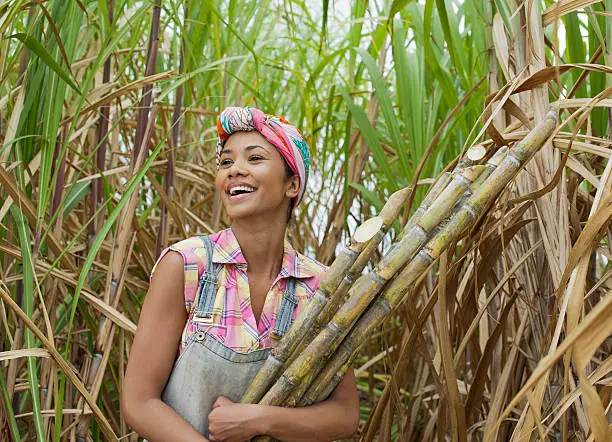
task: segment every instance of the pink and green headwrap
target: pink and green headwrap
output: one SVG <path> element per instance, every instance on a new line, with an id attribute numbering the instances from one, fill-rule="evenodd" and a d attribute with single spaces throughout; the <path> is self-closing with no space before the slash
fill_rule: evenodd
<path id="1" fill-rule="evenodd" d="M 219 138 L 217 148 L 217 167 L 219 167 L 219 159 L 224 144 L 231 135 L 239 131 L 257 131 L 269 142 L 275 146 L 293 172 L 299 177 L 300 187 L 298 196 L 295 200 L 294 207 L 302 200 L 305 190 L 309 172 L 310 162 L 310 156 L 308 147 L 299 130 L 288 122 L 284 117 L 265 114 L 260 110 L 252 107 L 229 107 L 222 111 L 218 118 L 217 127 Z"/>

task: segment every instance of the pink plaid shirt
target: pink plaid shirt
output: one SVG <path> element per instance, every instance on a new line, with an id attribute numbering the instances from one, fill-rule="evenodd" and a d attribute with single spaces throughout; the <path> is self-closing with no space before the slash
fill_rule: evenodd
<path id="1" fill-rule="evenodd" d="M 205 324 L 192 321 L 195 311 L 196 299 L 199 277 L 204 273 L 207 260 L 206 251 L 202 242 L 198 237 L 192 237 L 174 244 L 162 251 L 158 261 L 170 250 L 177 251 L 183 256 L 185 277 L 185 304 L 189 317 L 183 332 L 179 351 L 186 347 L 197 331 L 204 331 L 216 337 L 221 343 L 237 352 L 246 353 L 259 349 L 273 347 L 277 341 L 271 334 L 285 289 L 288 276 L 296 277 L 296 295 L 298 303 L 293 312 L 293 321 L 297 317 L 314 294 L 322 276 L 327 268 L 322 264 L 295 251 L 288 241 L 285 241 L 281 271 L 272 285 L 267 295 L 259 323 L 256 323 L 251 306 L 247 274 L 247 262 L 231 229 L 227 229 L 210 236 L 214 244 L 213 262 L 221 266 L 218 276 L 217 289 L 214 303 L 212 324 Z M 157 265 L 151 271 L 151 278 Z"/>

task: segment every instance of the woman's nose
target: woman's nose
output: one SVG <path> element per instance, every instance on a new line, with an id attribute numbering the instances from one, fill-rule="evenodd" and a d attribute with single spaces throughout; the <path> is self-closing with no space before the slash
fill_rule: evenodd
<path id="1" fill-rule="evenodd" d="M 247 173 L 246 169 L 243 164 L 241 160 L 237 160 L 232 163 L 232 164 L 229 170 L 229 175 L 232 176 L 246 175 Z"/>

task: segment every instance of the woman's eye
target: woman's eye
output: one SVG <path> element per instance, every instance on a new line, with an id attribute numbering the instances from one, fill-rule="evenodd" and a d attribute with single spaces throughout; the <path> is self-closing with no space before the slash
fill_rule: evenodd
<path id="1" fill-rule="evenodd" d="M 231 165 L 231 160 L 229 159 L 223 159 L 222 161 L 221 159 L 220 166 L 226 166 Z"/>
<path id="2" fill-rule="evenodd" d="M 249 160 L 254 161 L 262 160 L 264 158 L 258 155 L 252 155 L 249 159 Z"/>

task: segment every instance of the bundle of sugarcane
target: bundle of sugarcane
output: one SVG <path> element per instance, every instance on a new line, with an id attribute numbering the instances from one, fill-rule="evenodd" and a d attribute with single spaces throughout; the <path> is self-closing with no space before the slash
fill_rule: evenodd
<path id="1" fill-rule="evenodd" d="M 410 289 L 423 276 L 444 250 L 459 239 L 461 234 L 480 219 L 525 162 L 540 148 L 553 132 L 557 122 L 557 109 L 552 109 L 540 123 L 510 149 L 504 147 L 488 154 L 481 145 L 471 149 L 457 164 L 453 171 L 443 174 L 432 187 L 422 203 L 405 225 L 396 241 L 371 272 L 359 277 L 388 229 L 398 215 L 410 192 L 406 188 L 393 194 L 379 215 L 358 228 L 346 247 L 341 251 L 324 277 L 312 301 L 271 354 L 243 397 L 242 402 L 275 405 L 298 406 L 311 404 L 325 399 L 340 381 L 363 342 L 389 315 L 405 298 Z"/>

